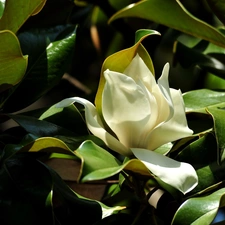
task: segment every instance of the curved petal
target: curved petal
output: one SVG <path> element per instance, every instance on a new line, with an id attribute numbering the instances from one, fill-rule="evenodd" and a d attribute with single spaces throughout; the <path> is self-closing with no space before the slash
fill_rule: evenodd
<path id="1" fill-rule="evenodd" d="M 103 116 L 107 124 L 111 128 L 118 138 L 126 147 L 140 146 L 142 141 L 141 135 L 145 135 L 146 129 L 146 125 L 149 122 L 151 114 L 151 104 L 140 86 L 137 85 L 133 79 L 123 74 L 107 70 L 104 72 L 106 83 L 103 91 L 102 104 L 102 110 Z"/>
<path id="2" fill-rule="evenodd" d="M 82 104 L 85 108 L 85 117 L 87 125 L 90 131 L 96 136 L 103 140 L 109 148 L 123 155 L 128 156 L 131 154 L 131 151 L 123 145 L 114 137 L 104 129 L 102 122 L 100 118 L 94 105 L 90 102 L 85 99 L 77 97 L 73 97 L 75 98 L 68 98 L 63 100 L 56 105 L 58 107 L 66 107 L 76 102 Z"/>
<path id="3" fill-rule="evenodd" d="M 168 119 L 170 119 L 173 115 L 174 112 L 173 107 L 173 102 L 170 91 L 169 83 L 168 79 L 169 73 L 169 63 L 166 63 L 163 69 L 161 77 L 158 80 L 158 86 L 161 91 L 161 92 L 165 98 L 169 107 L 169 115 Z"/>
<path id="4" fill-rule="evenodd" d="M 164 182 L 168 184 L 182 192 L 184 194 L 188 193 L 189 192 L 197 186 L 198 182 L 198 178 L 196 172 L 192 166 L 190 164 L 176 161 L 168 157 L 155 152 L 144 149 L 132 148 L 131 150 L 135 156 L 137 158 L 155 175 L 161 179 Z"/>
<path id="5" fill-rule="evenodd" d="M 173 99 L 174 109 L 174 113 L 172 118 L 168 121 L 162 124 L 156 128 L 149 134 L 147 148 L 151 150 L 153 150 L 162 145 L 166 143 L 170 142 L 189 136 L 193 134 L 192 130 L 188 128 L 187 122 L 184 105 L 183 99 L 180 90 L 170 89 L 172 98 Z"/>

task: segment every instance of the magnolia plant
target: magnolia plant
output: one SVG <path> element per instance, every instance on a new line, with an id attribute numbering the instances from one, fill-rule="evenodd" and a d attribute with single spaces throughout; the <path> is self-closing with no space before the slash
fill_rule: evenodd
<path id="1" fill-rule="evenodd" d="M 79 97 L 69 98 L 64 100 L 57 104 L 57 107 L 65 107 L 76 102 L 82 104 L 85 108 L 85 117 L 87 126 L 93 134 L 103 140 L 110 149 L 124 156 L 131 158 L 135 157 L 141 161 L 151 172 L 161 180 L 179 190 L 184 194 L 192 190 L 198 184 L 198 178 L 194 169 L 190 164 L 176 161 L 164 155 L 154 151 L 159 147 L 170 142 L 192 135 L 193 131 L 188 128 L 181 91 L 170 88 L 168 83 L 169 65 L 168 63 L 164 66 L 162 74 L 157 83 L 153 75 L 140 56 L 137 53 L 123 73 L 121 73 L 107 69 L 104 71 L 105 83 L 102 95 L 102 111 L 99 113 L 94 105 L 87 100 Z"/>

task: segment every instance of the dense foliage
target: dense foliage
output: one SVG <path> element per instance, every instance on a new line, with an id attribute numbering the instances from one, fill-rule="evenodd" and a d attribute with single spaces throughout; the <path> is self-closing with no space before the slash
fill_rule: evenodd
<path id="1" fill-rule="evenodd" d="M 8 225 L 26 225 L 46 224 L 50 225 L 87 224 L 93 225 L 110 224 L 138 225 L 151 224 L 215 224 L 223 214 L 225 190 L 225 80 L 225 37 L 224 26 L 225 0 L 205 0 L 198 1 L 178 0 L 84 0 L 2 0 L 0 4 L 0 131 L 0 223 Z M 138 52 L 154 75 L 158 79 L 165 63 L 170 62 L 169 82 L 171 87 L 182 90 L 188 124 L 195 134 L 166 144 L 154 150 L 177 161 L 189 163 L 196 171 L 198 178 L 198 185 L 191 191 L 184 194 L 156 176 L 137 158 L 127 158 L 113 151 L 99 138 L 90 133 L 85 122 L 84 108 L 78 104 L 70 104 L 59 107 L 58 102 L 69 97 L 83 97 L 96 104 L 97 109 L 101 109 L 101 96 L 105 81 L 102 73 L 107 69 L 122 72 Z M 161 199 L 156 209 L 148 203 L 149 191 L 155 187 L 163 189 L 167 194 Z"/>

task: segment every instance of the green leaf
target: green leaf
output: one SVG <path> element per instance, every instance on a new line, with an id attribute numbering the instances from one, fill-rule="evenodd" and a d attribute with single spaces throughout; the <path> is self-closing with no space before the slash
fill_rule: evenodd
<path id="1" fill-rule="evenodd" d="M 210 8 L 221 21 L 224 25 L 225 23 L 225 1 L 223 0 L 207 0 L 208 5 L 209 3 Z"/>
<path id="2" fill-rule="evenodd" d="M 19 0 L 15 1 L 10 0 L 6 1 L 5 9 L 2 17 L 0 21 L 0 30 L 10 30 L 15 33 L 16 33 L 29 17 L 36 14 L 42 9 L 46 2 L 46 0 L 29 0 L 25 2 L 23 1 L 25 0 Z"/>
<path id="3" fill-rule="evenodd" d="M 150 35 L 155 35 L 155 34 L 159 35 L 160 34 L 156 31 L 152 30 L 138 30 L 136 34 L 136 44 L 131 47 L 115 53 L 114 54 L 107 57 L 102 66 L 101 71 L 101 75 L 99 84 L 98 89 L 95 100 L 95 104 L 97 109 L 101 116 L 101 110 L 102 94 L 104 87 L 105 83 L 105 79 L 103 73 L 106 69 L 113 71 L 119 72 L 123 72 L 125 69 L 130 63 L 135 55 L 138 53 L 150 70 L 154 75 L 154 69 L 151 58 L 143 46 L 142 47 L 141 41 L 143 40 Z"/>
<path id="4" fill-rule="evenodd" d="M 0 18 L 1 18 L 4 12 L 5 6 L 5 4 L 6 0 L 0 0 Z"/>
<path id="5" fill-rule="evenodd" d="M 10 31 L 4 31 L 0 32 L 0 57 L 1 61 L 0 80 L 0 92 L 17 84 L 23 77 L 26 71 L 27 65 L 27 60 L 28 62 L 27 56 L 23 56 L 21 51 L 20 44 L 16 36 Z"/>
<path id="6" fill-rule="evenodd" d="M 213 117 L 214 123 L 214 130 L 218 145 L 218 159 L 219 163 L 223 162 L 225 158 L 225 119 L 224 121 L 225 113 L 225 103 L 218 104 L 220 105 L 209 107 L 207 108 L 207 112 Z"/>
<path id="7" fill-rule="evenodd" d="M 117 19 L 125 17 L 136 17 L 141 18 L 155 22 L 169 27 L 183 32 L 189 34 L 211 42 L 217 45 L 225 47 L 225 36 L 216 29 L 203 21 L 202 21 L 190 14 L 178 0 L 166 0 L 168 1 L 160 0 L 145 0 L 139 2 L 135 4 L 130 5 L 123 9 L 119 11 L 111 17 L 110 22 Z"/>
<path id="8" fill-rule="evenodd" d="M 172 223 L 174 225 L 187 224 L 187 225 L 191 224 L 195 225 L 200 224 L 211 224 L 217 213 L 219 208 L 220 207 L 224 206 L 224 198 L 225 188 L 223 188 L 209 195 L 202 197 L 198 197 L 189 199 L 182 204 L 174 216 Z"/>
<path id="9" fill-rule="evenodd" d="M 183 98 L 184 99 L 186 112 L 197 112 L 206 113 L 206 107 L 215 105 L 221 103 L 225 101 L 225 92 L 212 91 L 212 90 L 205 89 L 201 89 L 199 90 L 195 90 L 184 93 Z"/>
<path id="10" fill-rule="evenodd" d="M 30 49 L 30 54 L 33 55 L 34 46 L 37 45 L 34 50 L 37 50 L 39 55 L 35 55 L 35 60 L 30 61 L 29 68 L 26 73 L 25 77 L 6 102 L 4 107 L 5 111 L 16 111 L 25 107 L 32 103 L 38 99 L 45 94 L 60 81 L 65 71 L 68 64 L 72 54 L 76 36 L 75 31 L 71 33 L 71 29 L 67 30 L 65 35 L 64 33 L 63 39 L 55 40 L 49 44 L 46 49 L 46 42 L 48 38 L 48 34 L 47 33 L 44 39 L 37 35 L 36 39 L 28 39 L 33 45 Z M 43 43 L 39 43 L 43 41 L 45 42 Z M 43 50 L 43 44 L 45 45 Z M 34 38 L 36 36 L 31 36 Z M 23 101 L 20 100 L 23 99 Z"/>
<path id="11" fill-rule="evenodd" d="M 107 178 L 119 173 L 123 170 L 131 171 L 140 174 L 145 175 L 150 177 L 152 176 L 148 169 L 145 166 L 140 160 L 134 159 L 128 161 L 121 165 L 121 163 L 112 155 L 104 149 L 98 146 L 91 141 L 85 141 L 75 152 L 75 153 L 78 157 L 82 158 L 82 180 L 80 181 L 84 182 L 94 180 L 99 180 Z"/>

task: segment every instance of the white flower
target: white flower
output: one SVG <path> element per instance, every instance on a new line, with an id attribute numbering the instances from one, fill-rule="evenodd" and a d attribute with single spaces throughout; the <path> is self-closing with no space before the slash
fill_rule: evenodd
<path id="1" fill-rule="evenodd" d="M 184 193 L 191 190 L 197 183 L 197 176 L 192 166 L 186 163 L 181 163 L 159 154 L 152 151 L 164 144 L 177 140 L 184 137 L 190 136 L 193 132 L 188 128 L 183 100 L 180 90 L 169 88 L 168 80 L 169 64 L 165 64 L 162 74 L 157 83 L 153 75 L 138 54 L 137 54 L 123 73 L 107 70 L 103 73 L 106 81 L 102 96 L 102 115 L 104 119 L 103 121 L 92 103 L 84 99 L 78 97 L 66 99 L 58 104 L 59 107 L 64 107 L 75 102 L 85 105 L 85 116 L 87 125 L 90 131 L 96 136 L 103 140 L 109 148 L 123 155 L 127 156 L 134 155 L 138 158 L 156 175 L 162 178 L 165 182 L 169 183 L 173 186 L 173 179 L 179 179 L 178 177 L 174 178 L 171 177 L 172 174 L 177 175 L 174 171 L 175 168 L 180 173 L 184 172 L 183 177 L 179 182 L 181 182 L 176 188 L 180 189 Z M 169 168 L 173 168 L 170 173 L 165 175 L 166 179 L 164 179 L 164 175 Z M 189 180 L 187 185 L 183 180 Z"/>

